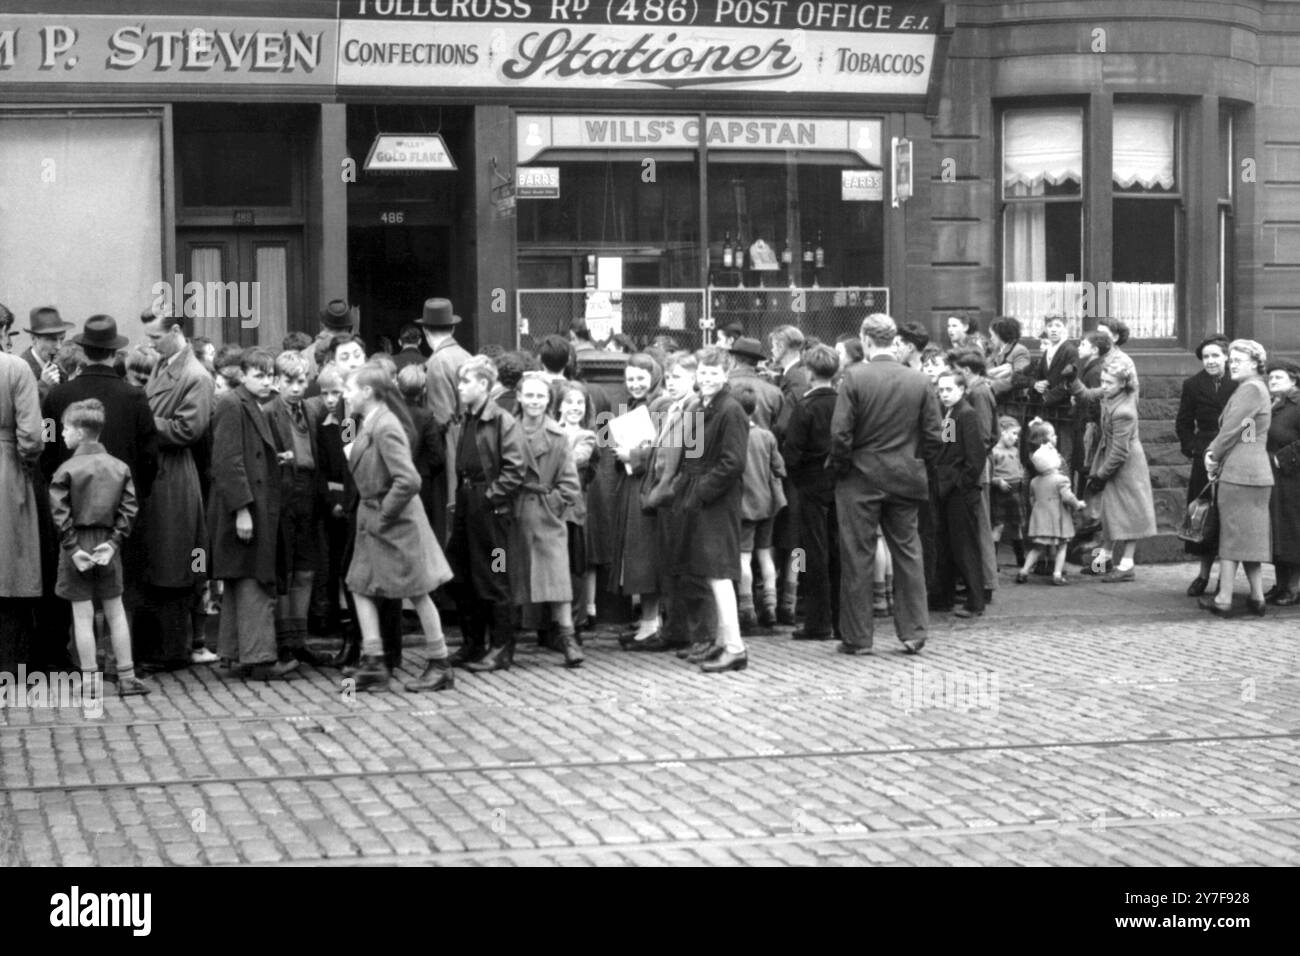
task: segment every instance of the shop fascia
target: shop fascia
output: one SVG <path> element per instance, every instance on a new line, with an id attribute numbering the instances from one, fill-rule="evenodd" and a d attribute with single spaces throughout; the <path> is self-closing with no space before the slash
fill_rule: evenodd
<path id="1" fill-rule="evenodd" d="M 517 119 L 517 163 L 526 164 L 549 149 L 632 149 L 643 147 L 658 149 L 696 149 L 702 147 L 717 149 L 837 151 L 855 154 L 871 167 L 882 166 L 882 120 L 862 119 L 732 116 L 705 116 L 702 122 L 698 115 L 518 114 Z"/>

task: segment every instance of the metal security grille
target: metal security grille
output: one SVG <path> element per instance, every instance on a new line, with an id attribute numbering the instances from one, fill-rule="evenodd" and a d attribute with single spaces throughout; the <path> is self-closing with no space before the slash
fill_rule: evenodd
<path id="1" fill-rule="evenodd" d="M 864 317 L 874 312 L 889 312 L 890 291 L 883 287 L 818 288 L 799 289 L 712 287 L 704 288 L 598 290 L 578 289 L 522 289 L 517 292 L 517 348 L 531 349 L 548 334 L 566 334 L 575 318 L 585 319 L 595 341 L 601 342 L 617 331 L 631 337 L 638 347 L 646 347 L 659 335 L 671 336 L 681 348 L 695 349 L 713 341 L 715 330 L 736 321 L 742 325 L 745 335 L 765 342 L 768 335 L 782 325 L 793 325 L 829 344 L 845 333 L 856 334 Z"/>

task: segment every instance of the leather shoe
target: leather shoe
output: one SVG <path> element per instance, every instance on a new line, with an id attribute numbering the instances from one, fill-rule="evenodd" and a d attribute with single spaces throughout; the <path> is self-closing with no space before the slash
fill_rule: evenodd
<path id="1" fill-rule="evenodd" d="M 1266 602 L 1271 602 L 1283 589 L 1281 585 L 1276 583 L 1264 592 L 1264 598 Z"/>
<path id="2" fill-rule="evenodd" d="M 1102 583 L 1114 583 L 1131 582 L 1135 581 L 1135 573 L 1133 569 L 1122 571 L 1117 568 L 1101 576 Z"/>
<path id="3" fill-rule="evenodd" d="M 862 646 L 850 644 L 842 641 L 836 646 L 836 650 L 839 654 L 868 656 L 872 654 L 872 648 L 868 646 Z"/>
<path id="4" fill-rule="evenodd" d="M 1197 576 L 1188 587 L 1186 591 L 1187 596 L 1192 597 L 1198 597 L 1204 594 L 1209 583 L 1207 578 L 1201 576 Z"/>
<path id="5" fill-rule="evenodd" d="M 1288 607 L 1300 604 L 1300 593 L 1289 589 L 1285 589 L 1273 598 L 1272 603 L 1277 606 Z"/>
<path id="6" fill-rule="evenodd" d="M 665 651 L 669 649 L 667 644 L 662 639 L 660 633 L 657 631 L 645 639 L 638 641 L 633 641 L 626 645 L 624 649 L 634 652 L 656 652 Z"/>
<path id="7" fill-rule="evenodd" d="M 575 668 L 581 666 L 585 659 L 584 655 L 578 644 L 575 631 L 571 629 L 559 629 L 557 633 L 559 648 L 564 656 L 564 666 L 568 668 Z"/>
<path id="8" fill-rule="evenodd" d="M 782 626 L 796 626 L 796 613 L 793 608 L 785 607 L 780 607 L 777 612 L 777 623 Z"/>
<path id="9" fill-rule="evenodd" d="M 811 632 L 806 628 L 799 628 L 794 631 L 791 636 L 793 640 L 800 641 L 821 641 L 830 640 L 834 637 L 833 633 L 829 631 L 820 633 Z"/>
<path id="10" fill-rule="evenodd" d="M 1225 606 L 1220 604 L 1211 596 L 1203 596 L 1198 601 L 1198 606 L 1203 609 L 1217 616 L 1224 618 L 1230 618 L 1234 616 L 1231 604 Z"/>
<path id="11" fill-rule="evenodd" d="M 981 617 L 985 614 L 982 610 L 978 611 L 972 610 L 965 607 L 960 607 L 953 610 L 953 615 L 958 618 L 968 618 Z"/>
<path id="12" fill-rule="evenodd" d="M 702 662 L 700 666 L 702 671 L 706 673 L 715 673 L 744 670 L 748 663 L 747 651 L 742 650 L 739 654 L 725 651 L 713 660 Z"/>
<path id="13" fill-rule="evenodd" d="M 686 660 L 697 654 L 702 654 L 708 650 L 712 645 L 707 642 L 698 642 L 676 650 L 676 658 Z"/>
<path id="14" fill-rule="evenodd" d="M 467 670 L 477 673 L 485 673 L 509 669 L 513 662 L 513 650 L 508 645 L 492 648 L 482 659 L 465 664 Z"/>
<path id="15" fill-rule="evenodd" d="M 907 641 L 903 641 L 904 653 L 912 655 L 918 654 L 923 648 L 926 642 L 924 638 Z"/>
<path id="16" fill-rule="evenodd" d="M 407 692 L 438 691 L 448 690 L 454 688 L 454 671 L 450 664 L 449 659 L 429 659 L 420 677 L 414 681 L 408 682 L 404 685 Z"/>
<path id="17" fill-rule="evenodd" d="M 1266 614 L 1266 602 L 1262 600 L 1248 599 L 1247 606 L 1250 612 L 1257 617 L 1264 617 Z"/>
<path id="18" fill-rule="evenodd" d="M 328 658 L 317 654 L 308 647 L 304 646 L 293 650 L 293 655 L 296 660 L 302 663 L 313 667 L 320 668 L 331 666 L 332 658 Z"/>
<path id="19" fill-rule="evenodd" d="M 710 661 L 721 656 L 724 650 L 723 645 L 715 644 L 709 644 L 702 650 L 688 657 L 687 661 L 691 663 L 702 663 Z"/>
<path id="20" fill-rule="evenodd" d="M 488 651 L 486 647 L 462 644 L 460 648 L 453 653 L 449 659 L 451 666 L 456 667 L 466 667 L 470 664 L 480 661 L 485 657 Z"/>

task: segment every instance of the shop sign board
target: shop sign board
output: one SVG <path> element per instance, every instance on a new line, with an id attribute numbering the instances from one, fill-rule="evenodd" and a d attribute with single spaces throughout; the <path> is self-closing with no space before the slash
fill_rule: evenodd
<path id="1" fill-rule="evenodd" d="M 704 145 L 710 149 L 842 151 L 855 153 L 872 166 L 882 166 L 882 121 L 877 119 L 843 119 L 705 115 L 703 123 L 698 115 L 518 114 L 517 119 L 517 163 L 527 163 L 547 149 L 694 149 Z"/>
<path id="2" fill-rule="evenodd" d="M 340 86 L 511 88 L 532 90 L 681 91 L 719 90 L 924 96 L 929 82 L 942 15 L 942 3 L 905 0 L 888 4 L 816 0 L 345 0 L 340 6 L 338 80 Z"/>
<path id="3" fill-rule="evenodd" d="M 454 171 L 457 167 L 440 134 L 398 134 L 380 133 L 374 138 L 363 168 L 369 172 L 403 172 Z"/>
<path id="4" fill-rule="evenodd" d="M 60 15 L 53 13 L 0 13 L 0 89 L 5 83 L 152 84 L 200 85 L 204 84 L 326 86 L 334 84 L 339 22 L 333 17 L 278 15 L 276 19 L 203 15 L 200 7 L 189 15 Z"/>
<path id="5" fill-rule="evenodd" d="M 842 184 L 841 197 L 842 201 L 883 201 L 884 196 L 883 183 L 883 174 L 882 170 L 846 169 L 842 171 Z"/>
<path id="6" fill-rule="evenodd" d="M 516 168 L 515 179 L 518 199 L 560 199 L 560 168 L 555 166 L 545 167 L 537 166 L 529 167 L 521 166 Z"/>

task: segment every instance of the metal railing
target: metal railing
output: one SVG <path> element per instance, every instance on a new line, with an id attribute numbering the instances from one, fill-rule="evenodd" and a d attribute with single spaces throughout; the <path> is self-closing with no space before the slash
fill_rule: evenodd
<path id="1" fill-rule="evenodd" d="M 670 336 L 683 349 L 694 349 L 713 342 L 716 329 L 738 321 L 747 335 L 765 343 L 768 335 L 781 325 L 795 325 L 807 336 L 815 336 L 829 344 L 845 333 L 856 334 L 864 317 L 874 312 L 889 312 L 890 291 L 883 287 L 797 288 L 715 287 L 704 288 L 634 289 L 612 290 L 586 289 L 519 289 L 516 294 L 517 348 L 531 349 L 548 334 L 566 334 L 575 318 L 584 319 L 595 341 L 603 342 L 616 332 L 628 335 L 638 347 L 646 347 L 658 336 Z"/>

